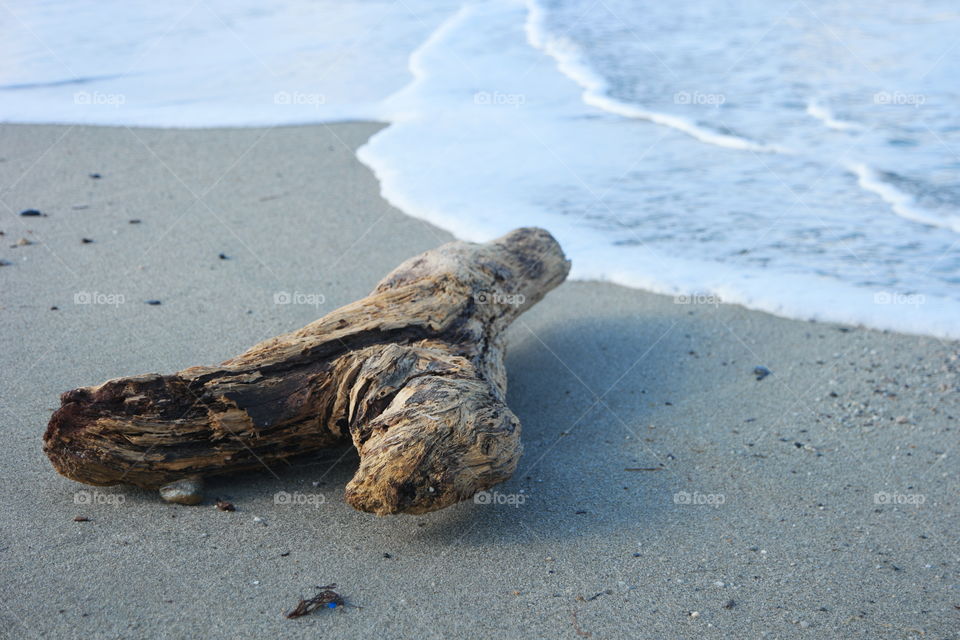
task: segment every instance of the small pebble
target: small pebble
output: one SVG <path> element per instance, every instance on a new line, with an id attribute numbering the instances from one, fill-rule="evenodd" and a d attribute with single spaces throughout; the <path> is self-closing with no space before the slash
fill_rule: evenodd
<path id="1" fill-rule="evenodd" d="M 84 244 L 89 244 L 94 242 L 95 241 L 91 239 L 85 237 L 81 239 L 81 242 Z"/>
<path id="2" fill-rule="evenodd" d="M 237 511 L 235 505 L 231 502 L 218 499 L 215 504 L 216 508 L 221 511 L 231 511 L 229 512 Z"/>
<path id="3" fill-rule="evenodd" d="M 27 209 L 20 212 L 20 216 L 29 217 L 35 217 L 46 216 L 41 211 L 34 209 Z"/>
<path id="4" fill-rule="evenodd" d="M 753 373 L 756 377 L 756 380 L 759 381 L 770 375 L 772 372 L 767 368 L 763 366 L 757 366 L 753 369 Z"/>
<path id="5" fill-rule="evenodd" d="M 52 311 L 60 310 L 59 309 L 59 307 L 55 306 L 51 306 L 50 309 Z"/>
<path id="6" fill-rule="evenodd" d="M 34 243 L 33 242 L 26 238 L 21 237 L 17 242 L 15 246 L 26 246 L 31 245 Z"/>
<path id="7" fill-rule="evenodd" d="M 219 259 L 224 260 L 226 260 L 230 258 L 224 253 L 219 253 Z"/>
<path id="8" fill-rule="evenodd" d="M 102 177 L 100 173 L 90 173 L 89 176 L 92 179 L 99 179 Z"/>
<path id="9" fill-rule="evenodd" d="M 162 499 L 167 502 L 188 505 L 195 505 L 200 503 L 202 499 L 202 492 L 203 484 L 201 479 L 184 479 L 167 484 L 159 489 L 160 493 Z"/>
<path id="10" fill-rule="evenodd" d="M 90 518 L 83 516 L 77 516 L 73 518 L 74 523 L 75 522 L 91 522 Z"/>
<path id="11" fill-rule="evenodd" d="M 142 220 L 138 219 L 131 219 L 127 222 L 129 222 L 129 224 L 140 224 Z"/>
<path id="12" fill-rule="evenodd" d="M 383 558 L 388 559 L 392 558 L 391 554 L 386 552 L 384 553 L 383 554 Z"/>
<path id="13" fill-rule="evenodd" d="M 689 613 L 689 617 L 694 618 L 699 618 L 700 614 L 698 611 L 693 611 Z"/>
<path id="14" fill-rule="evenodd" d="M 157 306 L 162 304 L 163 303 L 159 300 L 153 299 L 149 300 L 146 300 L 145 303 L 152 306 Z"/>
<path id="15" fill-rule="evenodd" d="M 254 523 L 264 525 L 262 526 L 267 526 L 267 525 L 263 518 L 262 518 L 258 516 L 254 516 L 252 520 Z"/>

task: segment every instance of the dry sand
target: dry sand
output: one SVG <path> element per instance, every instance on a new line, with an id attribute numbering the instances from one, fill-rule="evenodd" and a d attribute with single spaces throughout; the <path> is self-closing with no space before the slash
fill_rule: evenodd
<path id="1" fill-rule="evenodd" d="M 14 638 L 913 638 L 955 638 L 960 628 L 958 468 L 958 344 L 927 338 L 782 319 L 728 305 L 680 304 L 671 298 L 599 283 L 567 282 L 520 320 L 510 333 L 510 404 L 523 422 L 525 455 L 513 480 L 498 487 L 494 504 L 465 503 L 427 516 L 379 518 L 354 511 L 341 498 L 357 458 L 340 449 L 281 468 L 213 481 L 207 495 L 232 500 L 237 512 L 163 504 L 152 492 L 120 487 L 91 489 L 56 475 L 40 450 L 41 435 L 61 391 L 119 376 L 218 362 L 266 337 L 290 330 L 360 296 L 400 261 L 452 236 L 398 212 L 379 198 L 377 182 L 353 152 L 380 125 L 354 124 L 266 129 L 188 131 L 52 126 L 0 126 L 0 257 L 11 264 L 0 267 L 2 492 L 0 636 Z M 296 621 L 282 616 L 315 586 L 331 583 L 360 609 L 324 610 Z M 315 296 L 323 304 L 273 304 L 279 291 Z M 278 491 L 298 496 L 302 504 L 276 504 Z M 752 372 L 760 364 L 773 372 L 761 381 Z M 30 207 L 49 216 L 20 217 Z M 22 237 L 35 244 L 10 248 Z"/>

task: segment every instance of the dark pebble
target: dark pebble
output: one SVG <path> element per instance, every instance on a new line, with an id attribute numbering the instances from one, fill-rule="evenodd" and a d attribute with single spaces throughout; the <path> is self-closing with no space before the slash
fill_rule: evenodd
<path id="1" fill-rule="evenodd" d="M 160 305 L 163 303 L 159 300 L 148 300 L 144 302 L 149 305 L 156 306 Z"/>
<path id="2" fill-rule="evenodd" d="M 91 522 L 90 518 L 83 516 L 76 516 L 73 520 L 76 522 Z"/>
<path id="3" fill-rule="evenodd" d="M 53 306 L 49 308 L 51 309 L 49 310 L 54 311 L 59 310 L 59 307 L 55 306 Z"/>
<path id="4" fill-rule="evenodd" d="M 95 241 L 89 238 L 82 238 L 81 241 L 84 244 L 89 244 L 94 242 Z"/>
<path id="5" fill-rule="evenodd" d="M 217 509 L 221 511 L 226 511 L 233 512 L 237 510 L 234 504 L 228 501 L 218 499 L 215 504 Z"/>
<path id="6" fill-rule="evenodd" d="M 383 558 L 388 559 L 392 558 L 391 554 L 389 553 L 383 553 Z"/>
<path id="7" fill-rule="evenodd" d="M 129 222 L 129 224 L 140 224 L 142 220 L 138 219 L 130 219 Z"/>
<path id="8" fill-rule="evenodd" d="M 756 366 L 753 370 L 754 375 L 756 376 L 756 380 L 759 381 L 770 375 L 772 372 L 767 368 L 763 366 Z"/>
<path id="9" fill-rule="evenodd" d="M 230 259 L 229 258 L 226 254 L 222 253 L 219 254 L 219 259 L 224 260 Z"/>
<path id="10" fill-rule="evenodd" d="M 46 216 L 41 211 L 34 209 L 28 209 L 20 212 L 20 215 L 26 217 L 33 217 Z"/>
<path id="11" fill-rule="evenodd" d="M 0 267 L 5 266 L 12 266 L 13 263 L 3 259 L 0 259 Z"/>
<path id="12" fill-rule="evenodd" d="M 732 609 L 736 606 L 736 602 L 733 599 L 729 600 L 723 605 L 725 609 Z"/>
<path id="13" fill-rule="evenodd" d="M 89 176 L 92 179 L 98 179 L 102 178 L 102 175 L 99 173 L 90 173 Z"/>

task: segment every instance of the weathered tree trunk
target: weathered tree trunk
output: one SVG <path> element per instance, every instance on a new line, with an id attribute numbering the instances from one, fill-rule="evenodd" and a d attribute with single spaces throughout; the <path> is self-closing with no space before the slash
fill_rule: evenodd
<path id="1" fill-rule="evenodd" d="M 334 311 L 299 330 L 263 342 L 216 367 L 193 367 L 171 375 L 150 374 L 118 379 L 64 393 L 44 436 L 44 450 L 58 471 L 71 479 L 94 485 L 130 484 L 153 489 L 186 477 L 201 477 L 270 465 L 282 459 L 352 440 L 360 456 L 360 467 L 346 489 L 346 499 L 354 508 L 379 514 L 422 513 L 448 506 L 511 477 L 521 453 L 519 421 L 505 404 L 506 378 L 503 363 L 503 332 L 510 322 L 565 279 L 570 267 L 555 239 L 544 230 L 524 227 L 486 244 L 452 242 L 406 261 L 382 280 L 369 296 Z"/>

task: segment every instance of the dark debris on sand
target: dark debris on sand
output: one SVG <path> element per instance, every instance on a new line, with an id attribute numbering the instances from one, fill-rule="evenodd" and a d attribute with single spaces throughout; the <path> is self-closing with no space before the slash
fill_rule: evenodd
<path id="1" fill-rule="evenodd" d="M 756 381 L 760 381 L 773 373 L 767 367 L 761 366 L 757 366 L 753 369 L 753 373 L 756 377 Z"/>
<path id="2" fill-rule="evenodd" d="M 316 595 L 308 599 L 301 599 L 296 608 L 286 614 L 287 619 L 294 619 L 307 615 L 320 608 L 328 608 L 333 609 L 340 607 L 349 606 L 340 594 L 333 590 L 338 585 L 334 584 L 316 587 L 319 591 Z"/>

